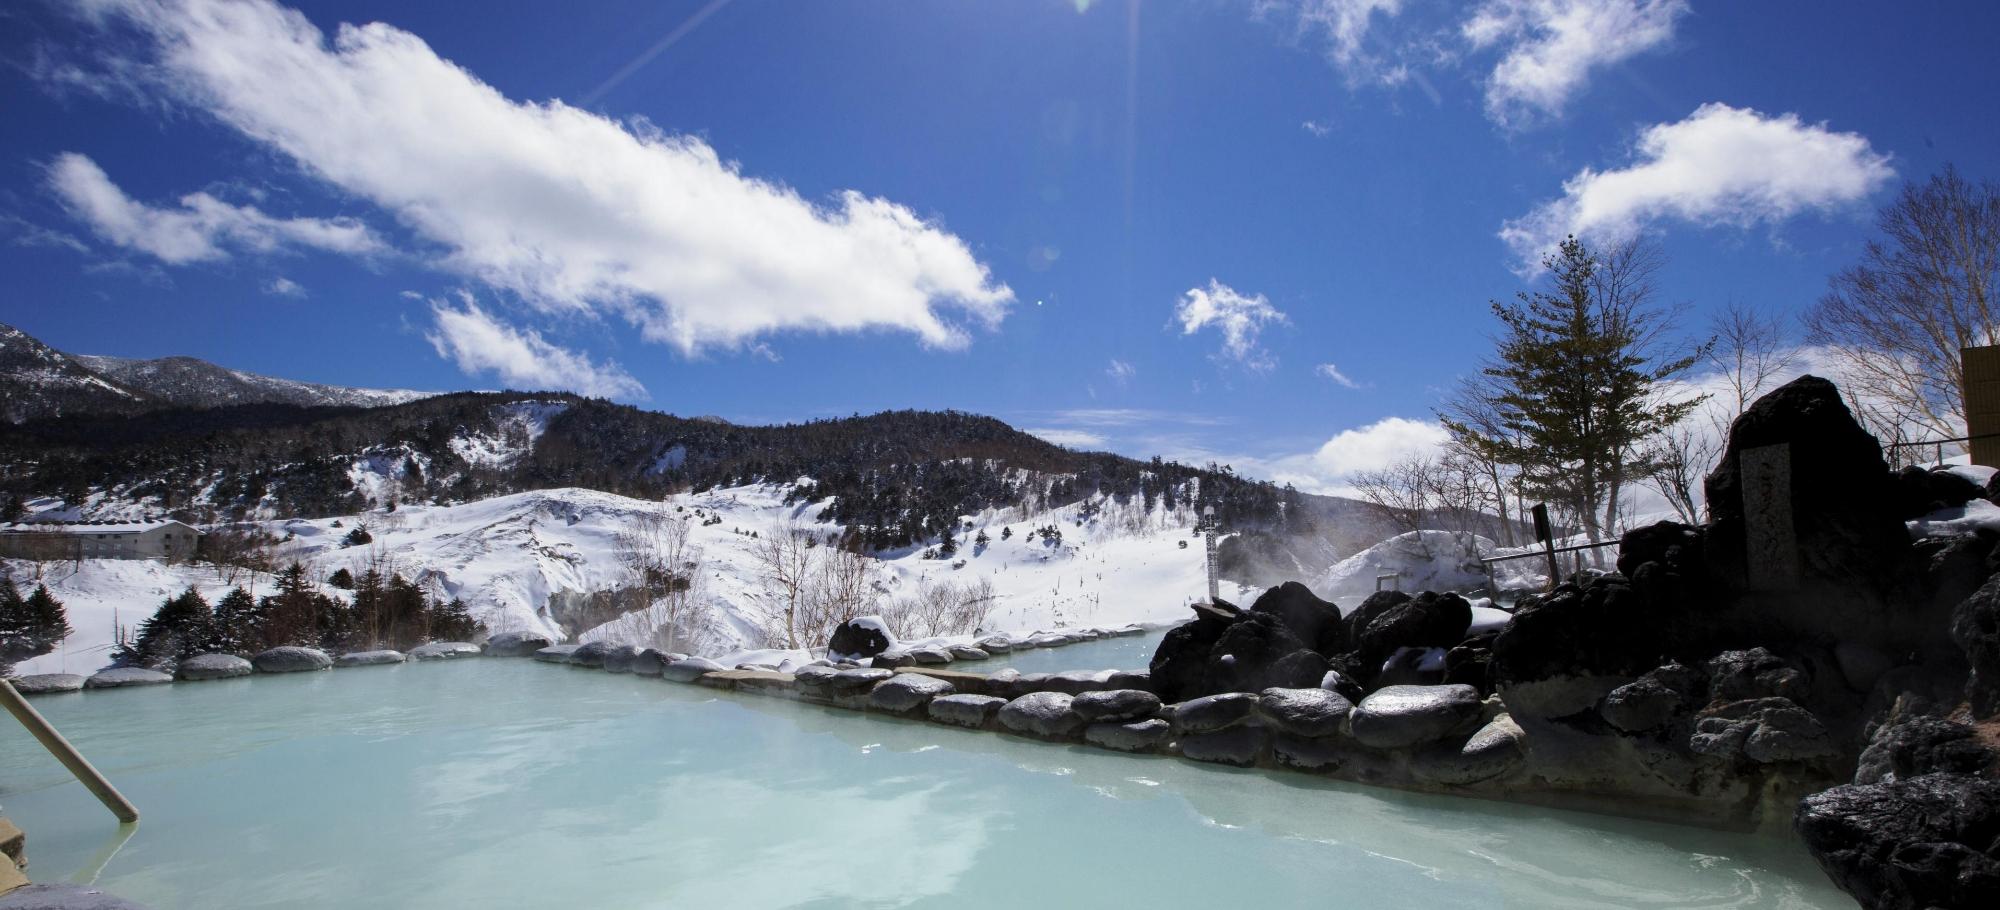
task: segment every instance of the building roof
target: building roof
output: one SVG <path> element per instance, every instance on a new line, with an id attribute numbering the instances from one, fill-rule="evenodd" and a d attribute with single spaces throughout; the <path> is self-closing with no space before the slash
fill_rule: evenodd
<path id="1" fill-rule="evenodd" d="M 138 534 L 166 527 L 176 527 L 199 533 L 198 529 L 177 520 L 160 520 L 118 521 L 39 521 L 17 522 L 0 524 L 0 533 L 112 534 Z"/>

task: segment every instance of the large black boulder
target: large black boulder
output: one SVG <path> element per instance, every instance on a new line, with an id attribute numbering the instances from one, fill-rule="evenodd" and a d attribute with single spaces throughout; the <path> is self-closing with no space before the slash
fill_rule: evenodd
<path id="1" fill-rule="evenodd" d="M 1966 687 L 1966 695 L 1976 716 L 1983 719 L 2000 713 L 2000 576 L 1995 576 L 1957 606 L 1952 617 L 1949 633 L 1953 642 L 1960 648 L 1971 670 Z"/>
<path id="2" fill-rule="evenodd" d="M 1733 423 L 1721 461 L 1705 481 L 1706 503 L 1711 515 L 1703 550 L 1714 579 L 1734 591 L 1761 590 L 1774 595 L 1759 605 L 1758 613 L 1783 632 L 1800 639 L 1866 640 L 1881 643 L 1909 642 L 1935 631 L 1919 629 L 1888 607 L 1910 540 L 1902 520 L 1897 482 L 1884 461 L 1878 441 L 1855 420 L 1832 381 L 1805 375 L 1759 398 Z M 1799 572 L 1797 580 L 1769 579 L 1770 565 L 1751 566 L 1747 547 L 1752 519 L 1746 514 L 1743 452 L 1777 444 L 1789 447 L 1789 492 L 1781 504 L 1789 507 Z"/>
<path id="3" fill-rule="evenodd" d="M 1227 628 L 1210 649 L 1201 695 L 1229 692 L 1260 692 L 1268 687 L 1295 688 L 1316 686 L 1328 670 L 1324 657 L 1308 648 L 1275 614 L 1251 612 L 1245 614 Z"/>
<path id="4" fill-rule="evenodd" d="M 1268 589 L 1251 605 L 1250 612 L 1274 614 L 1307 647 L 1323 655 L 1335 654 L 1347 650 L 1348 639 L 1340 610 L 1335 604 L 1321 599 L 1303 584 L 1291 581 Z"/>
<path id="5" fill-rule="evenodd" d="M 1918 518 L 1942 509 L 1962 506 L 1969 501 L 1984 496 L 1980 485 L 1946 468 L 1929 469 L 1910 465 L 1894 475 L 1899 517 L 1906 520 Z"/>
<path id="6" fill-rule="evenodd" d="M 1982 774 L 2000 765 L 2000 757 L 1979 739 L 1975 730 L 1969 726 L 1933 717 L 1917 717 L 1898 723 L 1886 724 L 1876 731 L 1870 743 L 1860 756 L 1853 782 L 1859 784 L 1884 783 L 1939 772 Z"/>
<path id="7" fill-rule="evenodd" d="M 1453 593 L 1424 592 L 1387 608 L 1372 617 L 1353 640 L 1354 649 L 1366 663 L 1378 665 L 1400 648 L 1451 648 L 1463 642 L 1472 620 L 1471 605 L 1462 597 Z"/>
<path id="8" fill-rule="evenodd" d="M 1378 591 L 1370 595 L 1352 610 L 1346 613 L 1344 620 L 1346 640 L 1351 643 L 1359 640 L 1361 633 L 1372 620 L 1386 612 L 1412 599 L 1411 595 L 1398 591 Z"/>
<path id="9" fill-rule="evenodd" d="M 1842 785 L 1804 798 L 1793 824 L 1820 865 L 1838 885 L 1868 908 L 2000 908 L 2000 782 L 1964 774 L 1936 773 L 1887 783 Z"/>
<path id="10" fill-rule="evenodd" d="M 1213 604 L 1196 605 L 1196 619 L 1167 631 L 1149 664 L 1149 672 L 1157 693 L 1167 702 L 1176 702 L 1206 694 L 1204 684 L 1210 651 L 1241 612 L 1224 600 Z"/>
<path id="11" fill-rule="evenodd" d="M 1608 575 L 1563 583 L 1548 594 L 1522 598 L 1512 619 L 1493 642 L 1488 675 L 1496 687 L 1563 676 L 1637 676 L 1663 663 L 1662 657 L 1673 653 L 1672 619 L 1647 608 L 1645 601 L 1622 576 Z"/>
<path id="12" fill-rule="evenodd" d="M 830 655 L 838 655 L 843 659 L 858 662 L 876 657 L 889 649 L 893 643 L 880 619 L 873 617 L 858 617 L 845 621 L 835 628 L 828 641 L 827 650 Z"/>

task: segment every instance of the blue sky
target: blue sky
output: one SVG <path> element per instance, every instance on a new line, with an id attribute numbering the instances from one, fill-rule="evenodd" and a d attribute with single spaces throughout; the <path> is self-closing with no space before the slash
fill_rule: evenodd
<path id="1" fill-rule="evenodd" d="M 879 2 L 323 3 L 90 1 L 10 6 L 0 36 L 0 266 L 12 277 L 0 317 L 66 350 L 140 357 L 189 354 L 246 370 L 332 383 L 413 388 L 570 387 L 676 413 L 769 423 L 913 406 L 987 412 L 1069 443 L 1133 454 L 1220 460 L 1317 490 L 1427 437 L 1430 406 L 1488 350 L 1488 302 L 1524 288 L 1535 249 L 1572 229 L 1591 239 L 1653 236 L 1670 259 L 1661 290 L 1691 327 L 1731 300 L 1789 313 L 1809 305 L 1870 236 L 1874 207 L 1949 162 L 1976 179 L 2000 176 L 1996 5 L 1642 0 L 1402 0 Z"/>

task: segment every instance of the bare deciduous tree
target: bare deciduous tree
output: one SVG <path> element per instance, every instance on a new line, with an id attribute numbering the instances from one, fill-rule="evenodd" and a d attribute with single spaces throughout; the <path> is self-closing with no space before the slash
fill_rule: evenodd
<path id="1" fill-rule="evenodd" d="M 994 587 L 990 579 L 982 578 L 974 582 L 958 584 L 947 581 L 921 581 L 914 593 L 892 600 L 884 609 L 883 618 L 900 638 L 915 639 L 972 633 L 981 629 L 995 599 Z"/>
<path id="2" fill-rule="evenodd" d="M 1659 469 L 1648 480 L 1670 504 L 1682 521 L 1692 524 L 1701 522 L 1700 494 L 1705 476 L 1718 460 L 1732 424 L 1750 404 L 1795 368 L 1799 350 L 1787 342 L 1783 318 L 1734 301 L 1711 319 L 1709 326 L 1712 342 L 1703 361 L 1715 377 L 1713 390 L 1701 408 L 1704 420 L 1689 420 L 1668 428 L 1653 444 L 1650 456 Z"/>
<path id="3" fill-rule="evenodd" d="M 617 551 L 628 577 L 627 594 L 639 603 L 614 621 L 614 636 L 621 641 L 673 653 L 701 653 L 716 641 L 717 631 L 712 613 L 704 598 L 701 548 L 693 542 L 691 521 L 685 514 L 650 512 L 638 515 L 619 533 Z"/>
<path id="4" fill-rule="evenodd" d="M 1970 182 L 1950 167 L 1921 184 L 1906 182 L 1899 196 L 1877 217 L 1882 239 L 1868 243 L 1860 263 L 1831 278 L 1829 290 L 1805 317 L 1809 341 L 1832 348 L 1842 360 L 1843 380 L 1855 398 L 1870 402 L 1877 429 L 1914 425 L 1937 437 L 1960 437 L 1964 424 L 1960 349 L 1998 342 L 1995 285 L 2000 278 L 2000 187 L 1989 181 Z"/>

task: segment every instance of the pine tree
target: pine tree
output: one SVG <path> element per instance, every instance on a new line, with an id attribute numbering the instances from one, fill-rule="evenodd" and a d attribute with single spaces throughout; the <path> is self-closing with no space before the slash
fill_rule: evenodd
<path id="1" fill-rule="evenodd" d="M 938 558 L 949 559 L 956 555 L 958 548 L 958 544 L 954 537 L 956 523 L 954 520 L 951 524 L 946 526 L 941 536 L 941 540 L 937 548 Z"/>
<path id="2" fill-rule="evenodd" d="M 429 639 L 437 641 L 469 641 L 478 636 L 482 628 L 471 615 L 462 600 L 455 598 L 448 602 L 433 601 L 429 623 Z"/>
<path id="3" fill-rule="evenodd" d="M 228 592 L 214 607 L 213 637 L 211 643 L 212 650 L 220 653 L 247 654 L 257 650 L 261 641 L 260 612 L 257 602 L 250 592 L 240 586 Z"/>
<path id="4" fill-rule="evenodd" d="M 68 622 L 64 606 L 43 585 L 38 585 L 33 593 L 24 601 L 23 608 L 28 642 L 40 653 L 50 653 L 63 640 L 74 632 Z"/>
<path id="5" fill-rule="evenodd" d="M 1552 278 L 1552 292 L 1519 293 L 1516 302 L 1491 305 L 1503 326 L 1495 361 L 1484 372 L 1492 381 L 1491 403 L 1506 433 L 1496 438 L 1448 419 L 1443 423 L 1460 442 L 1499 462 L 1517 466 L 1523 494 L 1561 505 L 1577 516 L 1593 540 L 1616 524 L 1622 487 L 1657 470 L 1641 446 L 1699 406 L 1701 398 L 1662 403 L 1658 394 L 1663 383 L 1688 369 L 1706 348 L 1676 359 L 1649 356 L 1648 346 L 1661 317 L 1647 306 L 1644 276 L 1627 274 L 1633 260 L 1623 257 L 1610 268 L 1573 236 L 1543 261 Z"/>
<path id="6" fill-rule="evenodd" d="M 141 624 L 137 637 L 114 653 L 114 659 L 125 665 L 162 669 L 188 657 L 207 652 L 215 636 L 214 618 L 209 605 L 196 589 L 191 587 L 183 593 L 167 599 L 155 613 Z"/>
<path id="7" fill-rule="evenodd" d="M 355 586 L 355 579 L 348 568 L 342 567 L 331 574 L 328 579 L 328 584 L 336 588 L 344 590 L 353 590 Z"/>
<path id="8" fill-rule="evenodd" d="M 260 608 L 261 620 L 258 627 L 258 646 L 262 648 L 298 644 L 316 644 L 319 639 L 325 596 L 315 590 L 303 564 L 296 562 L 276 574 L 277 592 L 263 599 Z"/>

